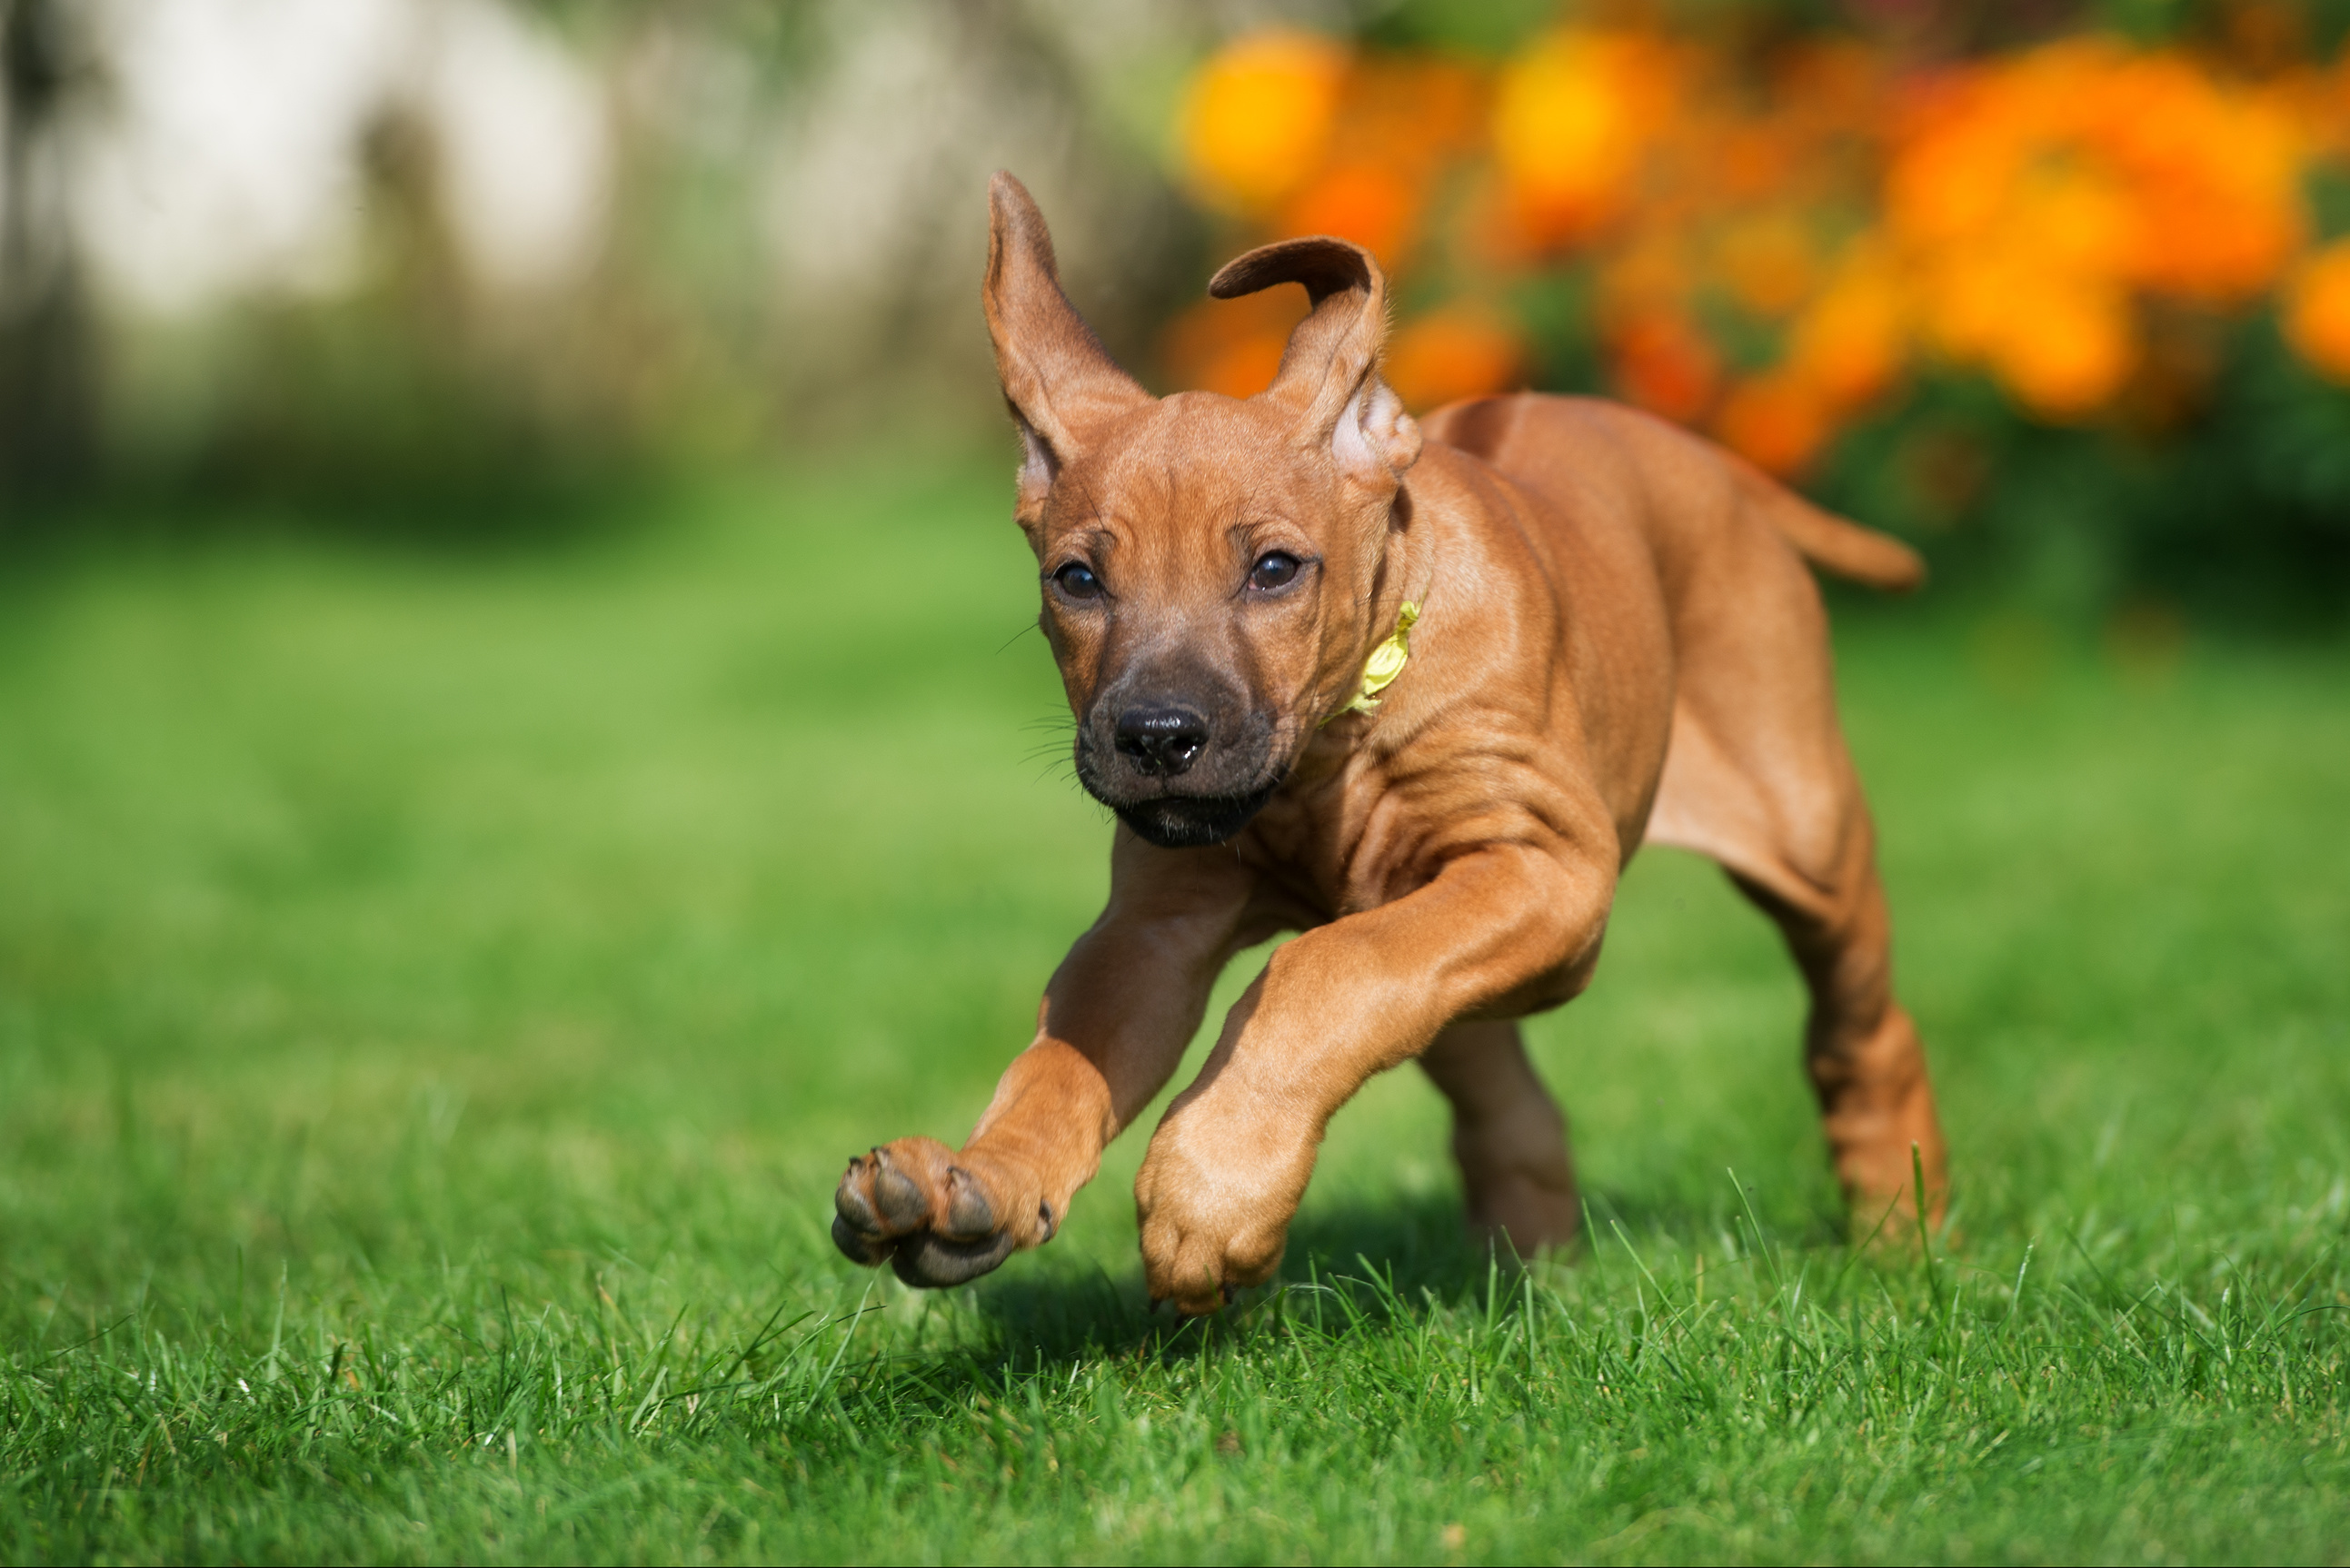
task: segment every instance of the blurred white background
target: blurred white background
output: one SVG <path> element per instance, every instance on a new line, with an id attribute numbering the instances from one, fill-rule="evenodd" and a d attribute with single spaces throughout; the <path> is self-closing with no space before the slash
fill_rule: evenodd
<path id="1" fill-rule="evenodd" d="M 369 402 L 363 360 L 422 402 L 486 399 L 542 436 L 574 428 L 735 449 L 869 422 L 873 410 L 953 419 L 993 404 L 975 294 L 984 249 L 984 179 L 1007 166 L 1031 183 L 1053 220 L 1071 288 L 1113 343 L 1139 344 L 1170 299 L 1198 292 L 1207 262 L 1197 223 L 1170 187 L 1164 136 L 1184 70 L 1222 37 L 1271 20 L 1346 26 L 1350 14 L 1327 0 L 800 0 L 788 4 L 527 4 L 518 0 L 4 0 L 7 67 L 0 126 L 0 462 L 16 479 L 99 464 L 170 475 L 338 445 L 332 424 Z"/>

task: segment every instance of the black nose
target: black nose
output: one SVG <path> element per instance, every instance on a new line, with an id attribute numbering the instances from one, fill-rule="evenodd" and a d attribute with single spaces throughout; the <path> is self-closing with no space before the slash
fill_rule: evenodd
<path id="1" fill-rule="evenodd" d="M 1205 721 L 1189 710 L 1169 707 L 1138 707 L 1127 709 L 1118 720 L 1115 746 L 1139 773 L 1153 776 L 1174 776 L 1187 771 L 1205 749 L 1210 734 Z"/>

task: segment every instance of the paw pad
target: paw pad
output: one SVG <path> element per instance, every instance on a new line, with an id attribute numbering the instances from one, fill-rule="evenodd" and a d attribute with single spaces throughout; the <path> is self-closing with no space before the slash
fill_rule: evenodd
<path id="1" fill-rule="evenodd" d="M 946 1165 L 942 1177 L 929 1181 L 885 1147 L 851 1159 L 836 1192 L 836 1215 L 830 1230 L 837 1247 L 853 1262 L 870 1267 L 888 1262 L 902 1282 L 920 1287 L 938 1288 L 962 1283 L 996 1268 L 1016 1247 L 1016 1238 L 998 1228 L 994 1206 L 975 1177 L 960 1166 Z"/>

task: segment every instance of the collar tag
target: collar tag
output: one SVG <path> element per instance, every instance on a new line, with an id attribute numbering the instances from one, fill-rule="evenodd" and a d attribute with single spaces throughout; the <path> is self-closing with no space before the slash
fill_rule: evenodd
<path id="1" fill-rule="evenodd" d="M 1409 634 L 1420 617 L 1420 606 L 1415 602 L 1405 602 L 1400 607 L 1395 632 L 1374 648 L 1365 663 L 1357 691 L 1348 702 L 1325 721 L 1325 724 L 1347 712 L 1374 712 L 1380 705 L 1379 694 L 1402 672 L 1409 658 Z"/>

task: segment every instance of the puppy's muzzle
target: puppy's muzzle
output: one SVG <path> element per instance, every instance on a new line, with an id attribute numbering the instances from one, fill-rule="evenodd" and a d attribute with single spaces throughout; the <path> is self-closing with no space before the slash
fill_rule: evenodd
<path id="1" fill-rule="evenodd" d="M 1187 682 L 1158 680 L 1114 689 L 1098 699 L 1076 736 L 1077 777 L 1090 794 L 1111 807 L 1136 834 L 1161 847 L 1193 847 L 1223 842 L 1240 830 L 1269 797 L 1285 771 L 1272 754 L 1273 724 L 1238 692 L 1197 679 Z"/>
<path id="2" fill-rule="evenodd" d="M 1155 778 L 1170 778 L 1186 773 L 1207 748 L 1211 736 L 1206 720 L 1182 706 L 1137 706 L 1126 709 L 1116 722 L 1114 748 L 1138 774 Z"/>

